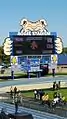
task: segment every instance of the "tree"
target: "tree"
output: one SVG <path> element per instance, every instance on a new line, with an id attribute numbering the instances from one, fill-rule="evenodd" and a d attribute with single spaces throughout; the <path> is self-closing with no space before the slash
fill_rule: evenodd
<path id="1" fill-rule="evenodd" d="M 0 46 L 0 64 L 5 63 L 5 64 L 9 64 L 10 62 L 10 56 L 5 55 L 4 53 L 3 46 Z"/>
<path id="2" fill-rule="evenodd" d="M 67 54 L 67 47 L 64 47 L 63 49 L 63 53 Z"/>
<path id="3" fill-rule="evenodd" d="M 3 52 L 2 54 L 3 50 L 2 46 L 0 46 L 0 65 L 2 63 L 3 57 Z"/>

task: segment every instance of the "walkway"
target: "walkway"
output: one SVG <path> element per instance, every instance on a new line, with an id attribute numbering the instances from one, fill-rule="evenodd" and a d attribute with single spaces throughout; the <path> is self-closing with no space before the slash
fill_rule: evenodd
<path id="1" fill-rule="evenodd" d="M 27 113 L 31 113 L 33 115 L 34 119 L 67 119 L 65 118 L 51 114 L 46 113 L 44 112 L 38 111 L 31 109 L 30 109 L 23 107 L 19 106 L 18 113 L 27 112 Z M 5 110 L 7 114 L 10 113 L 14 113 L 15 111 L 14 105 L 0 102 L 0 112 L 2 108 L 5 108 Z"/>

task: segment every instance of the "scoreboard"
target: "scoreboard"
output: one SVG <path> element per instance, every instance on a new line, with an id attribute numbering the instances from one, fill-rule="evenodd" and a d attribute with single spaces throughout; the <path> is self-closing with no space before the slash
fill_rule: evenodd
<path id="1" fill-rule="evenodd" d="M 16 56 L 19 55 L 41 55 L 50 54 L 54 54 L 55 52 L 55 48 L 54 44 L 55 36 L 51 35 L 47 35 L 41 36 L 40 35 L 36 36 L 25 36 L 19 35 L 16 35 L 12 36 L 11 40 L 13 40 L 13 48 L 12 55 Z"/>

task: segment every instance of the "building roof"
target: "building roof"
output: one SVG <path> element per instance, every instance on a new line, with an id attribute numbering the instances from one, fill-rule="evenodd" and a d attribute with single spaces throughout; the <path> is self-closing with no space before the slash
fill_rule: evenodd
<path id="1" fill-rule="evenodd" d="M 67 54 L 59 54 L 58 57 L 58 65 L 67 65 Z"/>

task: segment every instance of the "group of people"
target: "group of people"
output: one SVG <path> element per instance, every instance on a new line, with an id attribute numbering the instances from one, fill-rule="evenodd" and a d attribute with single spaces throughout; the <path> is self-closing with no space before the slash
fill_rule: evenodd
<path id="1" fill-rule="evenodd" d="M 52 102 L 53 106 L 56 106 L 56 104 L 60 104 L 64 103 L 65 105 L 66 101 L 65 95 L 64 97 L 61 93 L 57 92 L 54 92 L 53 99 L 53 104 Z"/>
<path id="2" fill-rule="evenodd" d="M 42 95 L 43 97 L 44 93 L 42 89 L 39 90 L 35 89 L 34 92 L 34 98 L 37 99 L 42 100 Z"/>
<path id="3" fill-rule="evenodd" d="M 10 94 L 12 99 L 14 93 L 14 97 L 17 93 L 17 87 L 15 85 L 14 90 L 12 86 L 11 85 L 10 90 Z"/>
<path id="4" fill-rule="evenodd" d="M 11 85 L 10 90 L 10 96 L 13 101 L 13 102 L 15 105 L 15 113 L 19 112 L 18 111 L 18 107 L 19 103 L 22 103 L 22 96 L 20 92 L 19 90 L 18 92 L 16 85 L 13 90 L 13 87 Z"/>
<path id="5" fill-rule="evenodd" d="M 60 80 L 57 84 L 56 80 L 54 83 L 53 81 L 53 90 L 61 89 L 60 88 Z"/>
<path id="6" fill-rule="evenodd" d="M 42 89 L 40 90 L 35 89 L 34 92 L 34 98 L 40 100 L 41 100 L 42 104 L 47 104 L 50 108 L 52 106 L 56 106 L 56 104 L 65 104 L 66 101 L 64 100 L 66 100 L 64 96 L 61 96 L 63 95 L 59 92 L 57 91 L 55 92 L 54 90 L 53 98 L 52 102 L 51 100 L 48 93 L 45 93 Z"/>
<path id="7" fill-rule="evenodd" d="M 35 89 L 34 92 L 34 98 L 40 100 L 41 100 L 42 104 L 45 104 L 43 103 L 48 104 L 49 107 L 50 105 L 49 97 L 48 93 L 45 93 L 42 89 L 38 90 Z"/>

